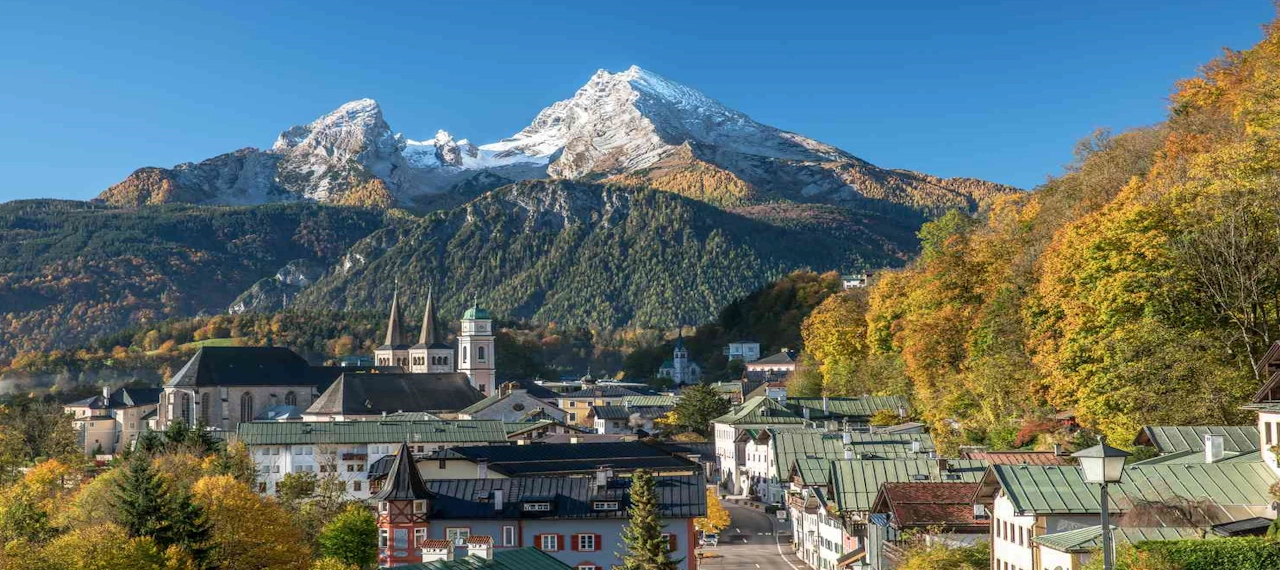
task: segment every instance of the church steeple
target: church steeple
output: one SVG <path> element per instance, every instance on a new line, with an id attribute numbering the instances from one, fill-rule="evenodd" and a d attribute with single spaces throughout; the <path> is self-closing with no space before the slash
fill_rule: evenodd
<path id="1" fill-rule="evenodd" d="M 433 291 L 429 289 L 427 301 L 423 316 L 418 345 L 423 346 L 430 346 L 436 343 L 441 337 L 437 337 L 437 320 L 433 297 Z"/>
<path id="2" fill-rule="evenodd" d="M 402 320 L 401 313 L 398 302 L 398 291 L 393 292 L 393 298 L 391 303 L 390 312 L 385 338 L 384 347 L 395 347 L 404 344 L 401 326 Z"/>

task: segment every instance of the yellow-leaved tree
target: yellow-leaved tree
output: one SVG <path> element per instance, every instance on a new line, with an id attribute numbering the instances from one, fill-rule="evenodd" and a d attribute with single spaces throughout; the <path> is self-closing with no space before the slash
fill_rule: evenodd
<path id="1" fill-rule="evenodd" d="M 261 497 L 246 484 L 228 475 L 202 477 L 192 487 L 194 501 L 203 508 L 211 526 L 211 564 L 226 570 L 305 570 L 309 567 L 312 553 L 308 543 L 287 512 L 272 499 Z"/>
<path id="2" fill-rule="evenodd" d="M 706 516 L 695 519 L 695 528 L 700 531 L 707 534 L 719 532 L 731 524 L 730 514 L 721 502 L 715 488 L 708 488 L 706 492 L 707 496 L 707 504 L 708 508 Z"/>

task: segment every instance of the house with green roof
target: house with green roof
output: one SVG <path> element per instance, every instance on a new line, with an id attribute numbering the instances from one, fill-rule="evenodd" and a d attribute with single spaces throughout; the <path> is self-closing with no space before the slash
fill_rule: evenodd
<path id="1" fill-rule="evenodd" d="M 750 480 L 751 487 L 765 502 L 781 502 L 789 481 L 789 475 L 794 462 L 803 459 L 877 459 L 900 458 L 909 459 L 932 458 L 936 448 L 929 434 L 877 434 L 851 431 L 831 432 L 821 429 L 800 429 L 790 426 L 781 429 L 745 430 L 739 438 L 744 441 L 744 454 L 746 458 L 743 471 Z"/>
<path id="2" fill-rule="evenodd" d="M 1246 409 L 1257 412 L 1257 426 L 1259 434 L 1259 448 L 1262 452 L 1263 461 L 1276 473 L 1280 476 L 1280 464 L 1277 460 L 1276 446 L 1280 446 L 1280 341 L 1276 341 L 1259 362 L 1257 371 L 1261 377 L 1267 378 Z"/>
<path id="3" fill-rule="evenodd" d="M 732 493 L 737 494 L 750 492 L 751 478 L 746 472 L 746 442 L 739 439 L 744 431 L 751 430 L 755 433 L 765 428 L 796 429 L 808 427 L 814 425 L 795 414 L 775 400 L 761 396 L 757 396 L 747 400 L 711 422 L 715 437 L 716 451 L 720 472 L 720 478 Z"/>
<path id="4" fill-rule="evenodd" d="M 1064 532 L 1034 537 L 1033 541 L 1039 550 L 1039 556 L 1044 568 L 1050 568 L 1066 570 L 1080 570 L 1101 548 L 1102 525 L 1095 525 Z M 1132 544 L 1149 541 L 1194 539 L 1205 538 L 1205 530 L 1192 527 L 1117 527 L 1112 524 L 1112 537 L 1114 544 Z"/>
<path id="5" fill-rule="evenodd" d="M 491 546 L 487 549 L 481 541 L 468 539 L 465 548 L 466 556 L 457 556 L 458 548 L 453 543 L 445 544 L 428 544 L 426 556 L 433 559 L 421 563 L 399 566 L 403 570 L 572 570 L 569 565 L 536 548 L 526 547 L 495 551 Z"/>
<path id="6" fill-rule="evenodd" d="M 1206 528 L 1259 518 L 1274 519 L 1276 515 L 1269 489 L 1280 479 L 1264 462 L 1217 462 L 1133 464 L 1125 466 L 1121 483 L 1109 485 L 1108 509 L 1123 527 L 1183 527 Z M 1101 511 L 1099 486 L 1085 483 L 1079 467 L 1047 465 L 992 465 L 984 474 L 974 501 L 990 511 L 992 524 L 992 558 L 998 567 L 1045 568 L 1036 538 L 1097 525 Z"/>

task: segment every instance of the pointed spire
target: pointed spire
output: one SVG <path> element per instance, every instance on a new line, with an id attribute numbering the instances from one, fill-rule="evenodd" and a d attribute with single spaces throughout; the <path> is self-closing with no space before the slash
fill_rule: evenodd
<path id="1" fill-rule="evenodd" d="M 429 287 L 428 297 L 423 316 L 421 330 L 418 342 L 419 345 L 429 346 L 437 342 L 437 321 L 433 298 L 433 291 Z"/>
<path id="2" fill-rule="evenodd" d="M 393 299 L 391 305 L 390 312 L 384 345 L 393 347 L 403 344 L 403 336 L 401 330 L 401 325 L 402 319 L 398 302 L 398 291 L 393 291 Z"/>
<path id="3" fill-rule="evenodd" d="M 373 496 L 374 501 L 401 501 L 429 499 L 431 494 L 427 489 L 410 451 L 407 443 L 402 443 L 391 466 L 384 484 L 379 493 Z"/>

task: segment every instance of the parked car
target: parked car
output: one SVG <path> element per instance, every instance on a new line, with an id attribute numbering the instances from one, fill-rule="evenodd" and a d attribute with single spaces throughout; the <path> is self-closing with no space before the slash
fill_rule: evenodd
<path id="1" fill-rule="evenodd" d="M 704 534 L 700 541 L 700 545 L 704 547 L 709 546 L 718 546 L 718 534 L 714 533 Z"/>

